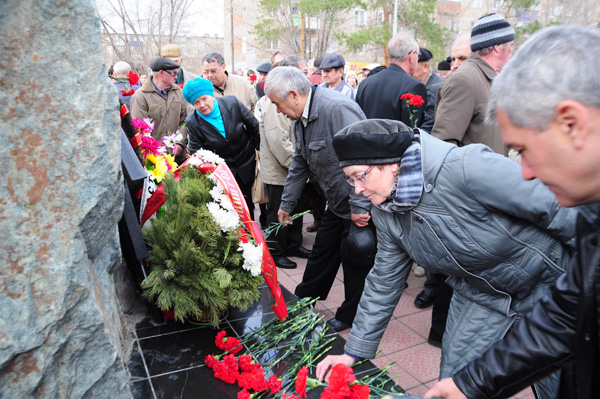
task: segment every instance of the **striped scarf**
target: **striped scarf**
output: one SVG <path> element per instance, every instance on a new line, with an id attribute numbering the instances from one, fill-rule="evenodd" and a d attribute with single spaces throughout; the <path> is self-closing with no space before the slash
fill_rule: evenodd
<path id="1" fill-rule="evenodd" d="M 399 172 L 395 184 L 394 188 L 386 201 L 378 206 L 383 210 L 389 212 L 405 212 L 413 208 L 419 203 L 423 189 L 423 176 L 422 169 L 421 146 L 419 142 L 415 141 L 411 145 L 404 153 L 401 160 Z"/>

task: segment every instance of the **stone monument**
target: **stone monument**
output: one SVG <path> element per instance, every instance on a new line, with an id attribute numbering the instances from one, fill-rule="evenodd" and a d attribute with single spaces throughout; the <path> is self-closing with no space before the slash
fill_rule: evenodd
<path id="1" fill-rule="evenodd" d="M 0 35 L 2 39 L 0 55 L 0 156 L 2 160 L 2 180 L 0 184 L 0 385 L 0 398 L 130 398 L 125 361 L 127 335 L 115 290 L 113 275 L 117 269 L 123 267 L 116 224 L 122 216 L 123 198 L 118 102 L 116 90 L 108 78 L 101 51 L 101 31 L 94 0 L 31 1 L 5 0 L 0 3 Z"/>

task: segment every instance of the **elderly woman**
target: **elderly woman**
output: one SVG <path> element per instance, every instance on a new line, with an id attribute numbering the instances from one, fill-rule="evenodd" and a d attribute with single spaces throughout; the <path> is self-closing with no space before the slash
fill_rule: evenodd
<path id="1" fill-rule="evenodd" d="M 548 292 L 550 287 L 566 268 L 572 256 L 575 232 L 575 210 L 560 207 L 551 192 L 539 181 L 522 180 L 520 166 L 483 145 L 456 146 L 439 140 L 417 129 L 413 130 L 398 121 L 372 119 L 355 123 L 337 133 L 333 140 L 333 146 L 351 186 L 373 202 L 372 217 L 377 229 L 378 249 L 374 266 L 367 278 L 364 291 L 343 355 L 326 357 L 317 367 L 317 377 L 322 379 L 332 365 L 342 362 L 351 366 L 358 358 L 373 358 L 385 329 L 401 296 L 413 261 L 431 272 L 449 275 L 447 282 L 454 290 L 442 345 L 440 377 L 450 376 L 497 341 Z M 536 385 L 538 398 L 554 398 L 559 377 L 554 375 Z"/>
<path id="2" fill-rule="evenodd" d="M 255 176 L 255 150 L 259 149 L 260 138 L 258 121 L 247 108 L 235 96 L 227 96 L 216 99 L 213 95 L 213 85 L 209 80 L 197 78 L 184 85 L 183 95 L 187 102 L 194 106 L 195 112 L 189 114 L 185 121 L 188 132 L 188 151 L 193 154 L 200 149 L 210 150 L 224 159 L 234 176 L 244 196 L 253 219 L 253 207 L 251 191 Z"/>

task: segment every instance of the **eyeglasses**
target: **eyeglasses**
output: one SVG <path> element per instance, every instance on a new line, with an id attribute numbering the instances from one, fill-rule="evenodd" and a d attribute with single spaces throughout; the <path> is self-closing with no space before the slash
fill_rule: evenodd
<path id="1" fill-rule="evenodd" d="M 371 172 L 375 165 L 371 165 L 362 175 L 354 178 L 350 178 L 350 177 L 346 179 L 347 182 L 350 186 L 355 187 L 356 183 L 360 183 L 361 185 L 365 183 L 367 175 Z"/>
<path id="2" fill-rule="evenodd" d="M 178 71 L 172 71 L 164 70 L 162 71 L 168 74 L 172 77 L 177 77 L 178 73 Z"/>
<path id="3" fill-rule="evenodd" d="M 418 50 L 413 50 L 409 52 L 408 55 L 410 55 L 412 53 L 416 53 L 417 57 L 421 56 L 420 55 L 420 51 Z"/>
<path id="4" fill-rule="evenodd" d="M 213 74 L 217 72 L 216 71 L 220 69 L 220 67 L 215 68 L 202 70 L 203 74 L 207 74 L 209 73 Z"/>

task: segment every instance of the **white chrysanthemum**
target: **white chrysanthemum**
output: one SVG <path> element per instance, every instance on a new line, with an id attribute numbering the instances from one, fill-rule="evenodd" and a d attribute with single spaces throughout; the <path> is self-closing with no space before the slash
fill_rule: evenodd
<path id="1" fill-rule="evenodd" d="M 223 158 L 222 158 L 216 154 L 208 150 L 202 149 L 200 149 L 195 153 L 203 162 L 212 163 L 215 165 L 218 165 L 225 162 Z"/>
<path id="2" fill-rule="evenodd" d="M 251 243 L 240 243 L 237 251 L 243 251 L 244 263 L 242 267 L 250 272 L 253 277 L 257 276 L 261 274 L 262 257 L 263 253 L 262 247 L 263 243 L 256 246 Z"/>
<path id="3" fill-rule="evenodd" d="M 207 203 L 207 207 L 213 218 L 217 224 L 223 232 L 227 232 L 232 231 L 239 228 L 239 217 L 236 212 L 231 212 L 227 210 L 222 208 L 219 204 L 215 202 Z"/>
<path id="4" fill-rule="evenodd" d="M 229 197 L 225 193 L 221 186 L 217 182 L 210 191 L 210 193 L 214 201 L 218 203 L 225 209 L 232 212 L 235 212 L 235 209 Z"/>

